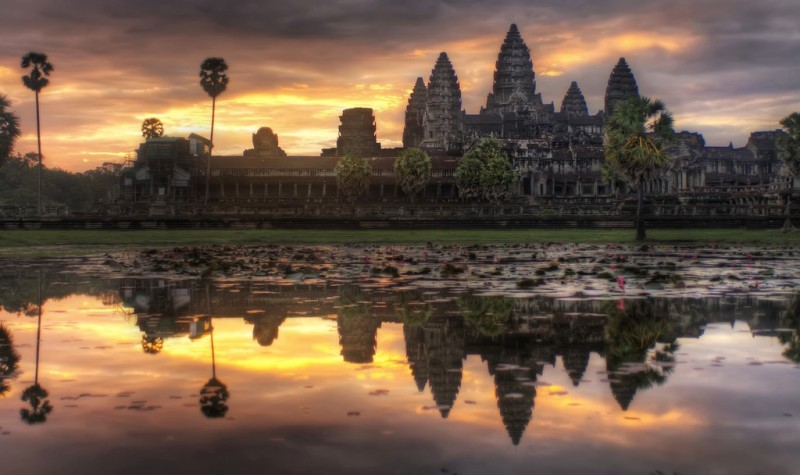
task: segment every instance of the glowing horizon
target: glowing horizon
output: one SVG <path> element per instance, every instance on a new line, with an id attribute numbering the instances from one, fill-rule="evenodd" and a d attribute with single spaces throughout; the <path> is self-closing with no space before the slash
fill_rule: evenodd
<path id="1" fill-rule="evenodd" d="M 508 0 L 489 8 L 481 2 L 468 2 L 459 10 L 433 3 L 430 12 L 403 10 L 382 1 L 369 6 L 344 3 L 330 11 L 314 10 L 315 0 L 305 0 L 307 16 L 291 11 L 257 11 L 237 6 L 218 16 L 159 5 L 147 11 L 121 2 L 73 1 L 88 7 L 85 17 L 78 18 L 63 6 L 45 14 L 45 0 L 12 0 L 5 52 L 0 54 L 0 93 L 12 100 L 12 110 L 20 117 L 23 133 L 15 148 L 20 154 L 36 150 L 34 94 L 22 86 L 19 58 L 28 51 L 45 52 L 55 69 L 40 97 L 43 153 L 46 165 L 74 171 L 88 170 L 108 161 L 120 162 L 141 144 L 140 126 L 145 117 L 159 117 L 168 136 L 209 135 L 211 102 L 198 83 L 199 66 L 204 57 L 222 56 L 230 66 L 228 90 L 218 97 L 215 131 L 216 154 L 234 155 L 252 147 L 250 135 L 266 125 L 279 135 L 280 145 L 290 155 L 319 155 L 320 149 L 335 146 L 342 109 L 367 106 L 375 110 L 378 140 L 384 148 L 400 147 L 407 99 L 417 77 L 427 79 L 440 51 L 447 51 L 461 82 L 463 109 L 476 114 L 491 89 L 496 56 L 511 22 L 516 23 L 533 56 L 538 91 L 546 102 L 558 107 L 571 81 L 577 81 L 593 114 L 602 108 L 608 75 L 620 56 L 626 57 L 644 95 L 663 99 L 676 118 L 676 129 L 703 133 L 709 145 L 744 145 L 751 131 L 777 129 L 781 118 L 800 108 L 800 87 L 794 79 L 800 70 L 792 45 L 800 35 L 797 25 L 784 21 L 800 9 L 788 0 L 769 0 L 756 17 L 752 6 L 723 7 L 721 0 L 705 0 L 693 4 L 691 17 L 678 13 L 678 6 L 631 5 L 627 0 L 616 0 L 570 8 L 546 1 L 536 5 Z M 168 24 L 167 17 L 180 11 L 180 19 Z M 653 24 L 653 18 L 667 18 L 667 24 Z M 191 0 L 200 8 L 205 0 Z"/>

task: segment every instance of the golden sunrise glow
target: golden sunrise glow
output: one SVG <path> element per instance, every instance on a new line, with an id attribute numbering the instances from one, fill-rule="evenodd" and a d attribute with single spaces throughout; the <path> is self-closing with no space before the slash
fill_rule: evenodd
<path id="1" fill-rule="evenodd" d="M 235 49 L 221 51 L 230 65 L 231 84 L 217 102 L 215 153 L 236 156 L 251 147 L 251 135 L 262 126 L 271 127 L 280 139 L 280 146 L 291 155 L 319 155 L 322 148 L 335 146 L 341 110 L 352 107 L 369 107 L 375 109 L 378 141 L 386 148 L 401 146 L 407 98 L 417 76 L 427 80 L 439 52 L 446 50 L 460 79 L 464 110 L 475 114 L 491 90 L 494 65 L 508 25 L 472 34 L 466 28 L 445 39 L 398 44 L 391 52 L 362 41 L 356 45 L 289 39 L 271 45 L 254 59 Z M 714 86 L 704 78 L 689 81 L 652 83 L 672 73 L 663 65 L 665 56 L 677 60 L 708 45 L 708 39 L 701 33 L 676 26 L 669 32 L 632 28 L 621 18 L 564 29 L 561 25 L 518 23 L 522 35 L 531 50 L 540 92 L 545 103 L 554 102 L 557 109 L 570 81 L 577 79 L 593 111 L 599 109 L 608 75 L 619 57 L 626 55 L 638 79 L 648 86 L 642 93 L 664 99 L 682 128 L 708 134 L 707 143 L 714 145 L 720 136 L 742 143 L 749 131 L 777 127 L 777 120 L 793 107 L 800 108 L 798 95 L 762 93 L 755 103 L 739 98 L 705 98 L 703 92 Z M 209 137 L 211 102 L 196 83 L 195 62 L 182 57 L 174 65 L 152 57 L 137 58 L 131 70 L 109 67 L 114 60 L 104 58 L 100 68 L 89 55 L 79 54 L 74 58 L 58 53 L 51 58 L 56 68 L 41 96 L 42 148 L 48 166 L 80 171 L 110 161 L 119 162 L 141 143 L 140 124 L 144 118 L 157 117 L 164 123 L 166 135 L 183 136 L 193 133 Z M 36 149 L 33 94 L 21 84 L 17 57 L 0 63 L 0 92 L 12 100 L 12 109 L 21 117 L 23 134 L 15 149 L 22 154 Z M 298 52 L 318 60 L 296 58 L 286 52 Z"/>

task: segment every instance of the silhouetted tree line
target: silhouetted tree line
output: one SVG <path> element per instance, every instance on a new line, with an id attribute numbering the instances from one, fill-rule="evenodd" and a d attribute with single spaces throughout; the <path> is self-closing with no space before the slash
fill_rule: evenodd
<path id="1" fill-rule="evenodd" d="M 76 173 L 54 168 L 43 167 L 42 199 L 44 206 L 66 206 L 72 211 L 88 211 L 101 204 L 110 202 L 115 198 L 119 185 L 119 175 L 120 165 L 108 163 L 86 172 Z M 36 153 L 28 153 L 24 155 L 12 154 L 0 165 L 0 206 L 36 206 L 38 179 L 37 171 L 38 157 Z"/>

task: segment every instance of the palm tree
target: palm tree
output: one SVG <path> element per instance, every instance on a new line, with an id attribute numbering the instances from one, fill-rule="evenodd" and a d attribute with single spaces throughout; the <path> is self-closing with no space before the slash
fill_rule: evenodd
<path id="1" fill-rule="evenodd" d="M 16 140 L 21 134 L 18 117 L 14 113 L 7 109 L 11 107 L 11 102 L 4 96 L 0 94 L 0 166 L 10 156 Z"/>
<path id="2" fill-rule="evenodd" d="M 210 134 L 211 150 L 209 154 L 207 165 L 206 176 L 205 204 L 208 204 L 210 184 L 211 151 L 213 151 L 215 108 L 216 97 L 226 90 L 229 80 L 228 75 L 224 72 L 229 68 L 223 58 L 210 57 L 205 59 L 201 65 L 200 76 L 200 84 L 203 89 L 212 99 L 212 107 L 211 130 Z"/>
<path id="3" fill-rule="evenodd" d="M 665 152 L 665 146 L 673 136 L 673 118 L 661 100 L 652 100 L 646 97 L 641 96 L 632 98 L 617 105 L 605 126 L 606 143 L 605 156 L 608 167 L 627 182 L 633 188 L 637 189 L 637 208 L 636 215 L 637 241 L 642 241 L 646 238 L 644 221 L 642 215 L 644 185 L 646 181 L 655 171 L 668 165 L 669 159 Z"/>
<path id="4" fill-rule="evenodd" d="M 54 69 L 51 63 L 47 62 L 47 55 L 42 53 L 30 52 L 23 57 L 21 63 L 22 68 L 31 68 L 29 75 L 23 76 L 22 79 L 25 86 L 35 92 L 36 104 L 36 117 L 37 133 L 38 155 L 38 204 L 39 214 L 43 213 L 42 200 L 42 160 L 39 105 L 39 92 L 50 83 L 47 78 Z"/>
<path id="5" fill-rule="evenodd" d="M 149 139 L 153 138 L 162 137 L 164 134 L 163 123 L 157 118 L 148 118 L 143 121 L 141 128 L 142 135 L 145 139 Z"/>
<path id="6" fill-rule="evenodd" d="M 782 119 L 780 122 L 787 134 L 778 136 L 778 143 L 780 150 L 779 156 L 790 173 L 793 179 L 800 180 L 800 113 L 796 112 Z M 790 187 L 786 196 L 786 210 L 787 218 L 782 230 L 786 232 L 794 230 L 791 220 L 791 201 L 792 189 Z"/>

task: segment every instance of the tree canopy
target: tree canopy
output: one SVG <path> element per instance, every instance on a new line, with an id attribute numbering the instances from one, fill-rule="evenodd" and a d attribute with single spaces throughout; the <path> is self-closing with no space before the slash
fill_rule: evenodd
<path id="1" fill-rule="evenodd" d="M 418 148 L 409 148 L 404 150 L 394 164 L 394 170 L 396 179 L 404 193 L 405 193 L 413 200 L 416 195 L 423 190 L 430 180 L 432 167 L 430 155 Z"/>
<path id="2" fill-rule="evenodd" d="M 460 161 L 455 173 L 456 182 L 459 192 L 459 196 L 463 198 L 482 198 L 495 201 L 506 198 L 513 194 L 513 186 L 516 182 L 518 177 L 513 168 L 511 161 L 504 151 L 502 142 L 498 138 L 490 137 L 480 140 Z"/>
<path id="3" fill-rule="evenodd" d="M 143 121 L 141 128 L 142 136 L 146 139 L 161 137 L 164 135 L 164 131 L 163 124 L 158 118 L 148 118 Z"/>
<path id="4" fill-rule="evenodd" d="M 225 91 L 229 82 L 229 78 L 226 73 L 228 66 L 223 58 L 213 57 L 205 59 L 201 65 L 201 69 L 199 73 L 201 86 L 210 97 L 215 98 Z"/>
<path id="5" fill-rule="evenodd" d="M 49 84 L 49 79 L 47 78 L 54 69 L 53 65 L 48 62 L 47 54 L 30 52 L 22 57 L 21 68 L 31 68 L 29 75 L 22 77 L 23 83 L 26 87 L 38 93 Z"/>
<path id="6" fill-rule="evenodd" d="M 795 112 L 782 119 L 780 123 L 783 127 L 786 134 L 778 136 L 778 145 L 780 149 L 780 157 L 789 171 L 796 179 L 800 179 L 800 113 Z"/>
<path id="7" fill-rule="evenodd" d="M 11 102 L 4 96 L 0 94 L 0 165 L 2 165 L 12 152 L 16 141 L 21 134 L 20 126 L 18 117 L 10 110 Z"/>
<path id="8" fill-rule="evenodd" d="M 663 102 L 642 96 L 637 96 L 616 105 L 614 111 L 605 126 L 606 141 L 605 152 L 606 166 L 615 174 L 623 179 L 633 188 L 637 189 L 637 211 L 636 216 L 637 240 L 645 240 L 645 230 L 642 215 L 643 191 L 642 184 L 657 170 L 665 167 L 669 162 L 669 158 L 665 152 L 665 148 L 674 135 L 672 114 L 667 111 Z"/>
<path id="9" fill-rule="evenodd" d="M 352 203 L 365 194 L 368 189 L 370 180 L 372 176 L 372 167 L 366 158 L 350 155 L 346 155 L 339 159 L 335 167 L 335 171 L 338 189 L 340 194 L 347 201 Z"/>

